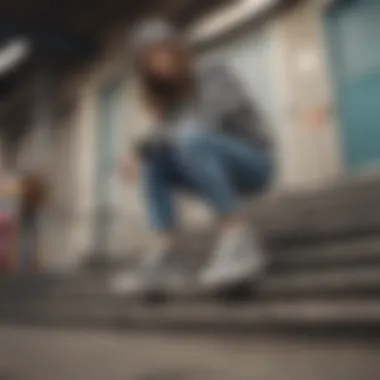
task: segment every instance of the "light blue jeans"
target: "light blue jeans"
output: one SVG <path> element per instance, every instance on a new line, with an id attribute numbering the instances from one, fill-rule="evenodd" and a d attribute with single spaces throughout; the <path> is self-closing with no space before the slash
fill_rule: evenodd
<path id="1" fill-rule="evenodd" d="M 174 229 L 177 225 L 174 198 L 175 191 L 183 190 L 194 193 L 202 198 L 212 206 L 219 215 L 228 215 L 239 211 L 239 199 L 242 194 L 253 194 L 263 189 L 270 180 L 272 172 L 272 161 L 267 153 L 223 132 L 213 131 L 202 132 L 197 131 L 178 134 L 173 140 L 169 148 L 155 153 L 144 159 L 143 170 L 144 189 L 151 223 L 153 228 L 163 231 Z"/>

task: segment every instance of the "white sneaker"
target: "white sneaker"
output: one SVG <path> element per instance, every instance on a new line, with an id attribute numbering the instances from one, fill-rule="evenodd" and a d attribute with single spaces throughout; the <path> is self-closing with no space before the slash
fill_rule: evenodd
<path id="1" fill-rule="evenodd" d="M 264 267 L 264 256 L 258 244 L 246 228 L 241 227 L 230 231 L 223 232 L 209 263 L 201 272 L 199 280 L 202 287 L 209 289 L 216 289 L 220 287 L 228 286 L 236 284 L 246 280 L 253 279 L 261 273 Z"/>
<path id="2" fill-rule="evenodd" d="M 129 294 L 137 294 L 152 291 L 169 290 L 179 288 L 184 282 L 184 275 L 179 269 L 168 265 L 167 260 L 169 253 L 162 250 L 154 250 L 145 257 L 137 269 L 128 271 L 120 274 L 111 280 L 110 285 L 113 292 L 126 295 Z"/>
<path id="3" fill-rule="evenodd" d="M 110 280 L 110 288 L 112 291 L 114 293 L 122 295 L 131 295 L 145 291 L 147 287 L 147 280 L 138 272 L 128 271 L 119 274 Z"/>

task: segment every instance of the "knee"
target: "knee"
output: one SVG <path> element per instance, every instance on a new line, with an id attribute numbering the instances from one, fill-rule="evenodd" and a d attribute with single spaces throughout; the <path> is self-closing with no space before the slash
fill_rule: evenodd
<path id="1" fill-rule="evenodd" d="M 200 152 L 210 148 L 210 138 L 207 133 L 199 132 L 187 132 L 176 136 L 174 144 L 174 148 L 177 154 L 187 157 L 189 154 L 192 158 L 195 154 L 199 154 Z"/>
<path id="2" fill-rule="evenodd" d="M 155 181 L 163 176 L 167 170 L 167 165 L 168 165 L 167 161 L 164 157 L 156 155 L 149 155 L 141 159 L 141 174 L 143 178 L 149 182 Z"/>
<path id="3" fill-rule="evenodd" d="M 143 167 L 154 171 L 161 170 L 162 168 L 167 167 L 170 163 L 170 159 L 169 152 L 165 151 L 150 151 L 149 154 L 144 154 L 146 155 L 141 156 L 141 163 Z"/>

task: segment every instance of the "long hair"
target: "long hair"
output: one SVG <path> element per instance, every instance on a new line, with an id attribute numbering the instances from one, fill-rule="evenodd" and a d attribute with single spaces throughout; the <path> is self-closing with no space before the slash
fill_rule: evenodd
<path id="1" fill-rule="evenodd" d="M 168 42 L 164 45 L 170 49 L 173 55 L 178 61 L 180 75 L 175 82 L 168 85 L 161 83 L 159 78 L 155 78 L 149 71 L 147 54 L 138 57 L 135 63 L 141 86 L 142 94 L 142 99 L 148 111 L 155 117 L 160 118 L 169 110 L 176 106 L 177 102 L 187 96 L 192 95 L 194 89 L 191 74 L 192 56 L 190 50 L 181 44 L 174 42 Z"/>

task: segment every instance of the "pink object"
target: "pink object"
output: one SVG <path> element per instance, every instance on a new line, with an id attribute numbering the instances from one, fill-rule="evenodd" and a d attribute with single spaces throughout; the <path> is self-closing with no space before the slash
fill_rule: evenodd
<path id="1" fill-rule="evenodd" d="M 7 230 L 8 228 L 13 226 L 14 222 L 13 217 L 8 213 L 4 212 L 0 212 L 0 232 L 1 232 L 5 229 Z"/>
<path id="2" fill-rule="evenodd" d="M 11 243 L 11 239 L 13 238 L 14 233 L 15 221 L 13 217 L 8 213 L 4 212 L 0 212 L 0 272 L 6 271 L 8 268 L 10 260 L 10 256 L 13 252 L 10 252 Z"/>

